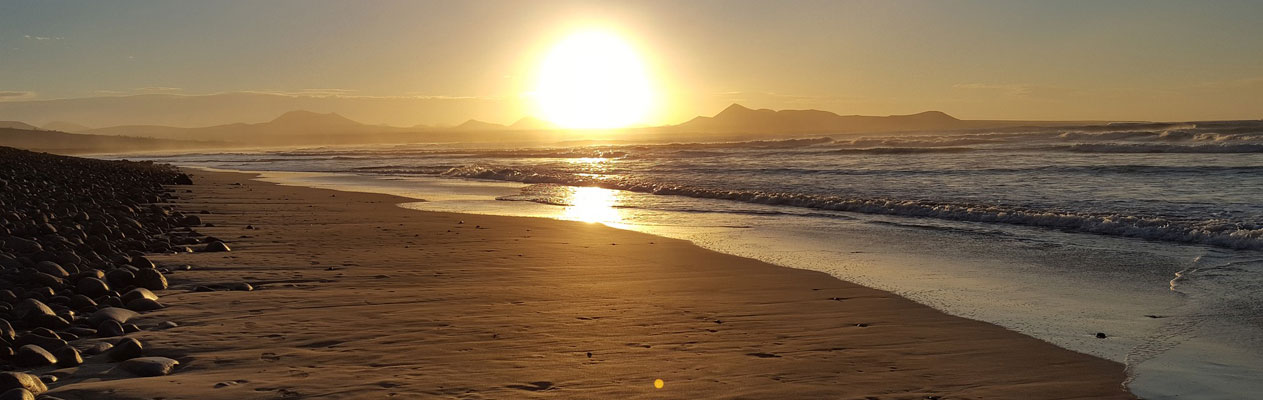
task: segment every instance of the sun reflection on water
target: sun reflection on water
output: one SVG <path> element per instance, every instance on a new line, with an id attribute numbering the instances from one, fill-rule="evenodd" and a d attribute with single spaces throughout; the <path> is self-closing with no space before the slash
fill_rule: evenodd
<path id="1" fill-rule="evenodd" d="M 620 223 L 622 219 L 619 209 L 614 207 L 617 203 L 617 193 L 613 190 L 596 187 L 571 187 L 567 204 L 571 205 L 564 208 L 561 217 L 563 219 L 593 223 L 614 224 Z"/>

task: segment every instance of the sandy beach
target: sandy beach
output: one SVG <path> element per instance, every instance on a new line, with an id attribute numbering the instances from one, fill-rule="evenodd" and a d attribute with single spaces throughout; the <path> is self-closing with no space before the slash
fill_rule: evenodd
<path id="1" fill-rule="evenodd" d="M 791 269 L 704 250 L 689 243 L 591 224 L 540 219 L 420 212 L 395 206 L 409 200 L 390 196 L 283 186 L 254 181 L 251 174 L 191 171 L 195 185 L 178 187 L 176 208 L 214 225 L 197 231 L 227 241 L 233 251 L 225 253 L 186 253 L 150 257 L 159 264 L 192 268 L 169 273 L 170 289 L 160 293 L 167 308 L 143 314 L 140 325 L 170 320 L 179 327 L 135 333 L 151 354 L 179 359 L 182 366 L 169 376 L 122 379 L 117 375 L 70 374 L 48 394 L 66 399 L 109 398 L 216 399 L 271 398 L 872 398 L 884 399 L 967 398 L 1133 398 L 1121 385 L 1125 377 L 1120 364 L 1066 350 L 990 324 L 951 316 L 891 294 L 840 281 L 823 273 Z M 251 284 L 254 290 L 194 291 L 195 287 L 237 284 Z"/>

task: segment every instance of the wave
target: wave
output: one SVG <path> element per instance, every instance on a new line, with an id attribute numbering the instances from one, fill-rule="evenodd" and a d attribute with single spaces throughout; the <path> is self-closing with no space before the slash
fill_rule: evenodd
<path id="1" fill-rule="evenodd" d="M 1052 148 L 1063 149 L 1070 152 L 1091 153 L 1263 153 L 1263 144 L 1214 144 L 1180 145 L 1153 143 L 1101 143 L 1097 144 L 1077 143 L 1067 146 L 1056 146 Z"/>
<path id="2" fill-rule="evenodd" d="M 879 147 L 875 148 L 849 149 L 841 149 L 825 151 L 819 153 L 836 154 L 913 154 L 936 153 L 958 153 L 974 151 L 978 149 L 967 147 Z"/>
<path id="3" fill-rule="evenodd" d="M 1207 245 L 1237 249 L 1263 249 L 1263 224 L 1252 224 L 1216 219 L 1201 221 L 1181 221 L 1158 217 L 1147 217 L 1118 214 L 1093 214 L 1064 211 L 1030 209 L 1012 206 L 879 198 L 869 198 L 739 190 L 724 190 L 692 187 L 615 177 L 594 177 L 519 168 L 495 168 L 474 165 L 452 168 L 440 174 L 444 176 L 532 183 L 548 183 L 572 186 L 590 186 L 660 195 L 672 195 L 824 210 L 930 218 L 959 221 L 1009 224 L 1059 229 L 1068 231 Z"/>

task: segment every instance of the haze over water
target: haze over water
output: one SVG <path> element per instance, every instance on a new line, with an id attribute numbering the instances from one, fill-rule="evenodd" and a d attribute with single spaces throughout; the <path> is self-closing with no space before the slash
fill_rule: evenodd
<path id="1" fill-rule="evenodd" d="M 153 159 L 184 165 L 246 170 L 319 172 L 330 174 L 272 176 L 288 183 L 388 192 L 430 200 L 410 206 L 419 209 L 538 216 L 595 222 L 690 240 L 710 248 L 793 267 L 821 270 L 851 281 L 892 291 L 951 313 L 996 323 L 1066 347 L 1127 363 L 1135 393 L 1151 398 L 1196 394 L 1199 398 L 1232 398 L 1263 389 L 1263 335 L 1263 201 L 1263 122 L 1240 121 L 1100 125 L 954 132 L 939 135 L 845 136 L 725 143 L 624 144 L 519 148 L 442 144 L 310 148 L 278 151 L 184 154 Z"/>

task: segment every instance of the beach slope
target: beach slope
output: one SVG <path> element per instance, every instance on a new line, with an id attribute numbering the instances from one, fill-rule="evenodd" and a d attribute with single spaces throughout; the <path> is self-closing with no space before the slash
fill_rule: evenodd
<path id="1" fill-rule="evenodd" d="M 1073 398 L 1125 399 L 1123 365 L 1066 350 L 994 325 L 947 315 L 892 294 L 841 281 L 823 273 L 791 269 L 705 250 L 685 242 L 591 224 L 540 219 L 422 212 L 396 206 L 412 200 L 389 196 L 293 187 L 253 181 L 250 174 L 193 171 L 195 185 L 180 187 L 176 207 L 214 225 L 197 231 L 229 242 L 232 252 L 175 254 L 152 258 L 168 266 L 191 265 L 191 270 L 170 273 L 171 289 L 162 294 L 166 309 L 145 314 L 146 322 L 173 320 L 179 327 L 135 333 L 153 353 L 181 360 L 181 368 L 168 377 L 86 380 L 63 384 L 50 394 L 68 399 L 85 398 L 241 399 L 246 398 L 865 398 L 889 399 L 978 398 L 1048 399 Z M 254 290 L 194 291 L 197 286 L 227 288 L 245 282 Z"/>

